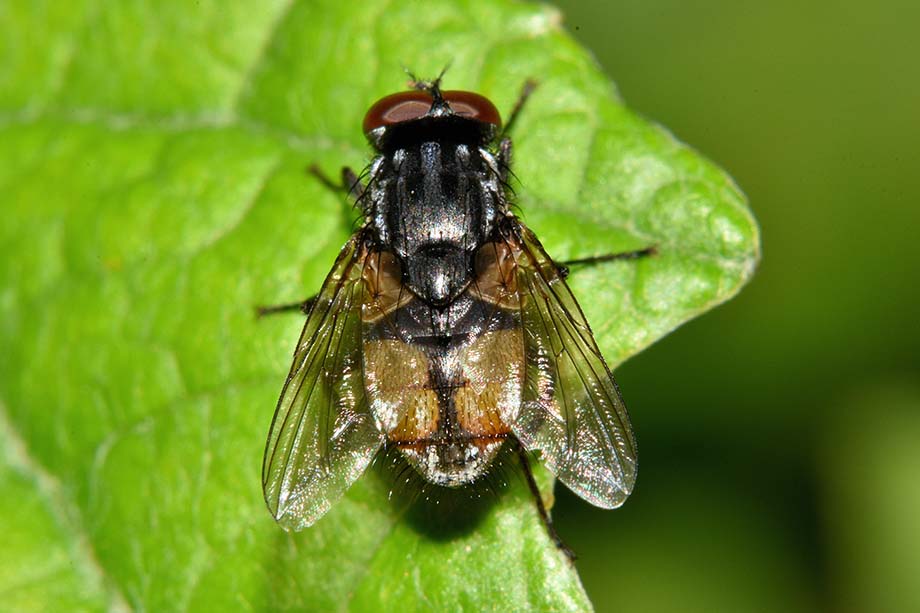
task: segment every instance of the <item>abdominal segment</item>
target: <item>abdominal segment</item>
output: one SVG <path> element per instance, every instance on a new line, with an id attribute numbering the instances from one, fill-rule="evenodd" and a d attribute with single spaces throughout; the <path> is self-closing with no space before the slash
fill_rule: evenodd
<path id="1" fill-rule="evenodd" d="M 364 348 L 364 378 L 372 413 L 380 430 L 385 433 L 389 444 L 399 449 L 426 480 L 443 486 L 456 487 L 473 481 L 483 473 L 500 448 L 519 412 L 524 368 L 523 338 L 518 310 L 507 310 L 473 296 L 468 291 L 444 311 L 435 312 L 417 299 L 373 322 L 365 321 Z"/>

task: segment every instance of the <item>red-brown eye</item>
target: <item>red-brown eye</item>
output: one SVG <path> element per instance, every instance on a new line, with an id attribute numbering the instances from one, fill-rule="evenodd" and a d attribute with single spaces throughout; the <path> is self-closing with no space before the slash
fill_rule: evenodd
<path id="1" fill-rule="evenodd" d="M 432 97 L 425 91 L 407 91 L 389 95 L 377 101 L 366 113 L 363 123 L 363 131 L 367 133 L 379 127 L 388 126 L 420 118 L 427 114 L 432 104 Z"/>
<path id="2" fill-rule="evenodd" d="M 453 112 L 457 115 L 501 127 L 501 119 L 498 111 L 492 102 L 483 96 L 475 93 L 466 91 L 453 90 L 443 92 L 443 97 L 449 104 Z"/>
<path id="3" fill-rule="evenodd" d="M 429 93 L 424 91 L 406 91 L 387 96 L 377 101 L 366 113 L 363 124 L 365 134 L 380 127 L 389 126 L 423 117 L 430 111 L 433 100 Z M 501 126 L 500 116 L 495 106 L 487 98 L 472 92 L 452 90 L 443 92 L 443 97 L 450 106 L 454 114 L 466 118 Z"/>

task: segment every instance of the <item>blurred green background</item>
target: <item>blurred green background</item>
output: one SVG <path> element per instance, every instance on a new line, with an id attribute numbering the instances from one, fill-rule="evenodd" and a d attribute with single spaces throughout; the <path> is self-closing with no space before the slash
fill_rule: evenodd
<path id="1" fill-rule="evenodd" d="M 593 510 L 559 486 L 556 514 L 560 532 L 580 555 L 579 570 L 598 611 L 920 611 L 920 326 L 917 321 L 920 268 L 920 77 L 920 4 L 912 2 L 780 2 L 645 0 L 596 1 L 558 1 L 569 30 L 595 54 L 632 108 L 660 123 L 727 170 L 746 193 L 762 226 L 764 258 L 754 281 L 733 301 L 685 326 L 617 370 L 639 440 L 641 470 L 636 492 L 620 511 Z"/>

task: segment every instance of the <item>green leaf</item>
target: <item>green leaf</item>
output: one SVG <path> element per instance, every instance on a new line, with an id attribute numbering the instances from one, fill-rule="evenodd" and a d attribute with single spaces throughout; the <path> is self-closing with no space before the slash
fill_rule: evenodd
<path id="1" fill-rule="evenodd" d="M 0 522 L 15 539 L 0 564 L 0 598 L 14 609 L 403 610 L 583 610 L 591 608 L 574 569 L 552 545 L 513 466 L 506 467 L 508 490 L 481 500 L 441 505 L 386 495 L 395 477 L 372 470 L 314 528 L 288 535 L 274 524 L 262 503 L 259 470 L 265 435 L 302 321 L 296 315 L 254 320 L 253 305 L 301 299 L 315 291 L 349 233 L 355 214 L 302 171 L 316 161 L 331 173 L 344 164 L 360 169 L 370 155 L 359 128 L 364 110 L 378 97 L 404 88 L 403 63 L 422 75 L 435 75 L 449 60 L 448 87 L 479 91 L 508 110 L 526 77 L 541 81 L 514 133 L 521 214 L 558 259 L 658 245 L 659 257 L 578 271 L 571 280 L 611 364 L 619 363 L 688 319 L 733 295 L 752 274 L 758 255 L 758 231 L 739 191 L 721 171 L 625 108 L 590 56 L 561 29 L 559 14 L 547 7 L 505 2 L 349 3 L 335 2 L 86 2 L 7 2 L 0 9 L 0 180 L 5 203 L 0 235 L 0 391 L 2 454 Z M 551 477 L 540 470 L 541 489 L 550 497 Z"/>

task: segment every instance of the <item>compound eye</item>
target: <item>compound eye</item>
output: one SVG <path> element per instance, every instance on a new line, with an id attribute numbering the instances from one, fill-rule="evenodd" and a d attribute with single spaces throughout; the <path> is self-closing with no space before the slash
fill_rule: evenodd
<path id="1" fill-rule="evenodd" d="M 427 115 L 431 109 L 434 100 L 428 92 L 415 90 L 391 94 L 377 101 L 366 113 L 363 123 L 363 130 L 366 134 L 378 128 L 397 124 L 421 118 Z M 442 92 L 443 98 L 449 105 L 453 114 L 467 119 L 471 119 L 501 127 L 501 119 L 498 111 L 492 102 L 483 96 L 472 92 L 456 90 Z"/>
<path id="2" fill-rule="evenodd" d="M 363 132 L 368 133 L 375 129 L 421 118 L 428 113 L 432 105 L 432 97 L 424 91 L 407 91 L 389 95 L 377 101 L 366 113 L 363 123 Z"/>
<path id="3" fill-rule="evenodd" d="M 480 94 L 466 91 L 453 90 L 443 92 L 443 96 L 450 106 L 454 114 L 466 118 L 471 119 L 501 127 L 501 120 L 499 112 L 492 102 Z"/>

